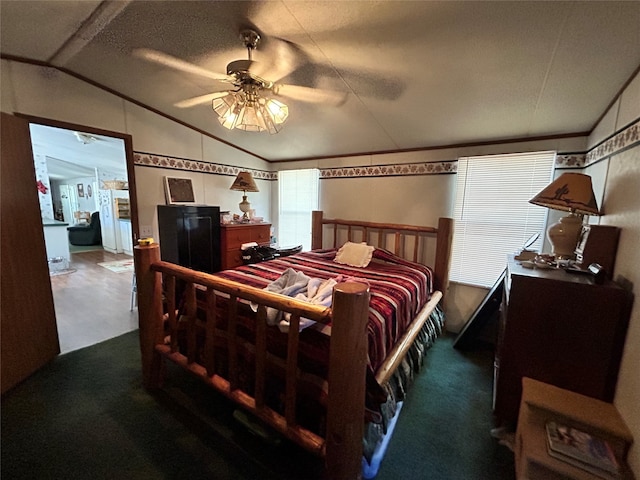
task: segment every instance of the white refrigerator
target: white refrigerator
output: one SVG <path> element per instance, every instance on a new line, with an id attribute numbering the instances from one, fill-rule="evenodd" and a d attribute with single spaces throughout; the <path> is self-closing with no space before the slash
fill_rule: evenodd
<path id="1" fill-rule="evenodd" d="M 121 223 L 117 217 L 116 198 L 129 199 L 129 194 L 128 190 L 105 190 L 99 189 L 100 215 L 102 239 L 103 248 L 112 253 L 129 253 L 129 248 L 124 248 L 132 242 L 127 238 L 123 238 Z M 123 234 L 127 236 L 127 231 Z"/>

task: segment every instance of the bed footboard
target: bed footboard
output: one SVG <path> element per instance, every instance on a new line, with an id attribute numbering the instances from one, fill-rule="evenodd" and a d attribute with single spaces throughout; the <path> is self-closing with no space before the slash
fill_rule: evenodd
<path id="1" fill-rule="evenodd" d="M 332 479 L 353 479 L 361 477 L 362 440 L 364 432 L 365 384 L 367 360 L 367 327 L 369 298 L 368 286 L 360 283 L 341 283 L 335 287 L 331 309 L 313 305 L 161 261 L 158 244 L 133 248 L 139 299 L 139 327 L 143 380 L 145 387 L 150 389 L 162 387 L 165 360 L 171 360 L 267 423 L 276 430 L 308 450 L 324 458 L 326 477 Z M 332 331 L 329 357 L 326 435 L 322 437 L 296 424 L 296 383 L 300 318 L 307 318 L 323 323 L 332 322 Z M 292 313 L 287 341 L 284 413 L 278 413 L 266 404 L 264 396 L 267 358 L 266 333 L 266 307 Z M 237 378 L 236 324 L 238 316 L 238 304 L 242 299 L 257 304 L 254 383 L 251 394 L 240 387 Z M 229 365 L 227 378 L 216 373 L 214 332 L 221 315 L 225 316 Z M 177 280 L 184 284 L 186 306 L 181 319 L 176 316 L 175 288 Z M 197 317 L 196 289 L 206 298 L 206 320 Z M 224 313 L 216 305 L 216 297 L 223 295 L 228 306 Z M 197 335 L 204 338 L 204 355 L 198 355 Z M 186 351 L 178 348 L 178 335 L 185 339 Z"/>

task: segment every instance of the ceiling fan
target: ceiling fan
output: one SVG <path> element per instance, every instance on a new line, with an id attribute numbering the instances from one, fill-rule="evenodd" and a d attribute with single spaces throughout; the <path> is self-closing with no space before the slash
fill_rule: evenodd
<path id="1" fill-rule="evenodd" d="M 277 44 L 275 61 L 271 65 L 253 61 L 253 51 L 256 50 L 261 40 L 260 34 L 252 29 L 245 29 L 240 32 L 240 38 L 247 49 L 248 59 L 234 60 L 227 65 L 225 74 L 216 73 L 193 64 L 158 51 L 143 48 L 134 50 L 134 55 L 153 62 L 188 73 L 199 75 L 221 82 L 231 84 L 229 88 L 177 102 L 175 106 L 181 108 L 187 108 L 211 102 L 214 110 L 219 116 L 220 123 L 229 129 L 236 128 L 254 131 L 268 130 L 272 133 L 278 132 L 280 126 L 288 117 L 288 107 L 276 99 L 276 97 L 287 98 L 295 101 L 339 105 L 346 100 L 346 93 L 303 86 L 279 83 L 280 79 L 285 77 L 297 68 L 299 63 L 288 42 L 281 40 Z M 266 125 L 258 125 L 262 119 L 247 118 L 243 121 L 239 119 L 243 112 L 251 117 L 265 115 Z M 265 79 L 270 68 L 273 80 Z M 242 107 L 250 108 L 245 112 Z"/>

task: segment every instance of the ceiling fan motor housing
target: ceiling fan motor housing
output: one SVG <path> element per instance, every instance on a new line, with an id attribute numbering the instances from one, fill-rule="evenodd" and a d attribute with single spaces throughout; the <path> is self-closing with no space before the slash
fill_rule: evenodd
<path id="1" fill-rule="evenodd" d="M 273 86 L 273 82 L 267 81 L 256 75 L 252 74 L 250 70 L 252 66 L 256 64 L 256 62 L 251 60 L 238 60 L 230 62 L 227 66 L 227 74 L 235 77 L 236 82 L 234 82 L 236 86 L 245 90 L 248 88 L 270 90 Z"/>
<path id="2" fill-rule="evenodd" d="M 227 66 L 227 75 L 235 75 L 241 73 L 249 73 L 251 68 L 256 62 L 252 60 L 240 59 L 242 60 L 237 60 L 230 62 Z"/>

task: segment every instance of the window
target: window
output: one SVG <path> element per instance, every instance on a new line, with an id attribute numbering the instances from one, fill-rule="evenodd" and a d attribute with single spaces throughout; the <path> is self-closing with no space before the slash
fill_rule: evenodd
<path id="1" fill-rule="evenodd" d="M 302 245 L 304 250 L 311 250 L 311 225 L 312 211 L 318 209 L 319 201 L 319 169 L 305 169 L 303 170 L 294 170 L 282 171 L 278 172 L 279 196 L 279 213 L 278 244 L 284 246 Z"/>
<path id="2" fill-rule="evenodd" d="M 532 234 L 540 233 L 540 237 L 531 248 L 539 249 L 542 244 L 547 213 L 547 209 L 531 204 L 527 201 L 549 184 L 552 178 L 556 152 L 546 152 L 468 157 L 460 158 L 458 162 L 456 201 L 454 213 L 455 222 L 450 280 L 457 282 L 490 288 L 500 276 L 505 267 L 507 254 L 516 252 Z"/>

